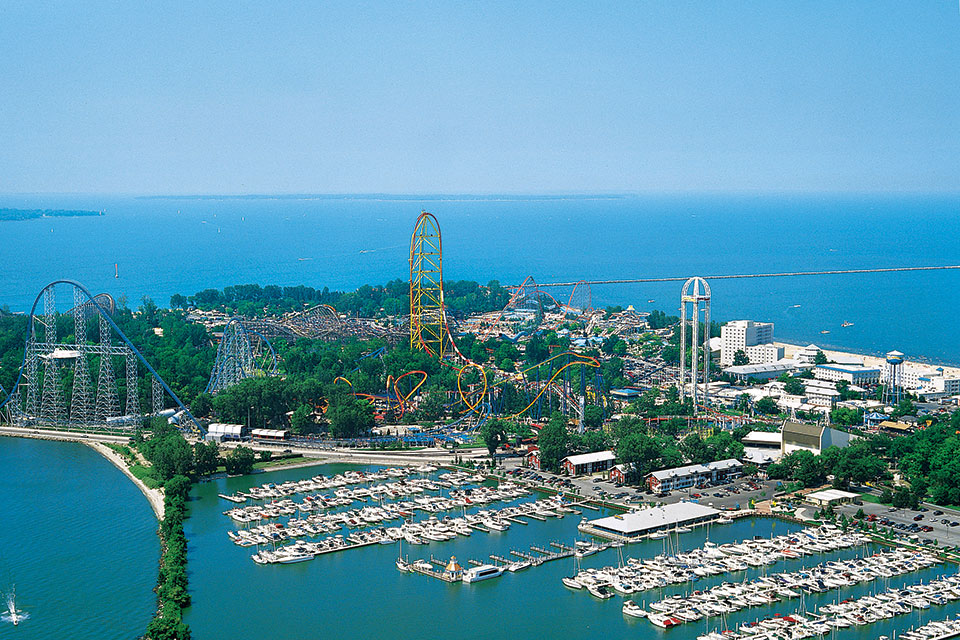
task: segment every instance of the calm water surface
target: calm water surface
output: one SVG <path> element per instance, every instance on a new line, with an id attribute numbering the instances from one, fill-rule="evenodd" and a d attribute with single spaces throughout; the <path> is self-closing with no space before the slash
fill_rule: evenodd
<path id="1" fill-rule="evenodd" d="M 0 442 L 0 591 L 6 592 L 15 583 L 18 606 L 30 616 L 16 628 L 6 622 L 0 623 L 0 638 L 39 639 L 70 638 L 80 640 L 130 639 L 139 636 L 154 613 L 159 544 L 156 534 L 157 522 L 143 494 L 116 468 L 91 448 L 80 444 L 1 437 Z"/>
<path id="2" fill-rule="evenodd" d="M 669 637 L 673 640 L 691 640 L 706 630 L 703 621 L 665 632 L 644 620 L 625 619 L 620 609 L 623 599 L 619 596 L 603 602 L 563 587 L 559 579 L 573 571 L 573 560 L 559 560 L 522 572 L 473 585 L 449 584 L 427 577 L 400 573 L 394 567 L 397 545 L 379 545 L 323 556 L 306 563 L 286 566 L 258 566 L 248 558 L 256 549 L 234 546 L 225 535 L 232 523 L 223 513 L 230 505 L 216 496 L 265 482 L 305 478 L 320 473 L 331 475 L 353 467 L 326 465 L 245 478 L 221 479 L 197 485 L 192 493 L 191 514 L 186 526 L 189 541 L 190 581 L 194 604 L 185 617 L 199 640 L 280 638 L 284 640 L 378 638 L 471 638 L 500 639 L 537 637 L 580 639 L 597 635 L 613 639 Z M 555 540 L 570 544 L 577 536 L 578 515 L 511 527 L 506 533 L 475 533 L 469 538 L 405 548 L 412 558 L 434 556 L 445 560 L 454 554 L 462 564 L 471 558 L 481 560 L 492 554 L 506 556 L 510 549 L 527 550 L 532 544 L 543 547 Z M 868 627 L 837 632 L 836 638 L 867 639 L 931 619 L 942 619 L 960 612 L 959 602 Z M 710 540 L 720 543 L 793 531 L 797 526 L 770 519 L 757 519 L 711 528 Z M 891 585 L 910 584 L 955 571 L 954 567 L 940 566 L 888 582 L 843 589 L 840 598 L 862 595 Z M 798 601 L 743 611 L 729 617 L 728 625 L 795 610 Z M 820 558 L 781 562 L 766 571 L 786 571 L 832 559 L 854 557 L 863 549 L 824 554 Z M 663 552 L 664 541 L 650 541 L 624 548 L 627 556 L 648 557 Z M 703 588 L 723 581 L 757 577 L 760 569 L 701 580 L 694 588 Z M 584 559 L 584 566 L 605 566 L 618 562 L 615 549 Z M 680 537 L 684 549 L 701 546 L 708 532 L 700 529 Z M 807 609 L 836 600 L 837 591 L 806 598 Z M 678 587 L 635 597 L 639 602 L 689 590 Z M 721 624 L 719 619 L 712 619 L 710 629 Z"/>
<path id="3" fill-rule="evenodd" d="M 430 196 L 401 200 L 360 198 L 223 200 L 209 199 L 141 199 L 129 197 L 4 196 L 0 207 L 106 209 L 106 216 L 1 222 L 0 277 L 5 285 L 0 304 L 25 311 L 45 284 L 59 278 L 77 279 L 95 291 L 126 297 L 134 308 L 144 295 L 167 305 L 171 294 L 244 283 L 295 285 L 349 289 L 409 277 L 409 237 L 421 207 L 437 214 L 443 233 L 445 278 L 517 284 L 530 274 L 540 282 L 960 264 L 960 196 L 768 196 L 639 196 L 607 198 L 457 200 Z M 944 271 L 713 281 L 713 317 L 721 321 L 742 318 L 775 322 L 778 339 L 877 353 L 897 348 L 907 354 L 960 364 L 960 345 L 951 331 L 960 303 L 960 271 Z M 680 283 L 594 286 L 594 306 L 617 304 L 674 312 L 679 305 Z"/>

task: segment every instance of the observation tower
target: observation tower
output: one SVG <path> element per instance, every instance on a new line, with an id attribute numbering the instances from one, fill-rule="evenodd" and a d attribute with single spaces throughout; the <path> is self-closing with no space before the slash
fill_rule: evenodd
<path id="1" fill-rule="evenodd" d="M 692 334 L 690 343 L 692 353 L 689 365 L 690 379 L 690 396 L 693 402 L 693 411 L 696 416 L 698 404 L 706 405 L 708 401 L 708 391 L 710 360 L 709 342 L 710 338 L 710 312 L 711 290 L 706 280 L 700 277 L 692 277 L 685 282 L 681 291 L 681 316 L 680 325 L 681 337 L 679 358 L 680 396 L 682 401 L 686 394 L 686 365 L 685 358 L 687 342 L 688 305 L 692 309 L 689 318 Z M 702 400 L 698 395 L 699 369 L 699 329 L 701 304 L 703 312 L 704 332 L 702 345 L 704 350 Z"/>

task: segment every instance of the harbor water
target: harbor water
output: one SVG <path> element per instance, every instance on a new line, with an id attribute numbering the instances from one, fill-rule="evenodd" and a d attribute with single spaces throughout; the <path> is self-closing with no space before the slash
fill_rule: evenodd
<path id="1" fill-rule="evenodd" d="M 955 573 L 955 566 L 941 565 L 910 574 L 797 599 L 729 614 L 725 628 L 719 618 L 685 624 L 669 631 L 658 628 L 643 619 L 626 618 L 621 612 L 622 596 L 599 602 L 584 591 L 570 591 L 559 579 L 574 572 L 574 559 L 562 559 L 477 584 L 451 583 L 395 570 L 398 545 L 376 545 L 318 556 L 312 561 L 289 565 L 256 565 L 249 557 L 257 548 L 235 546 L 225 533 L 239 527 L 222 513 L 234 505 L 216 497 L 261 484 L 308 478 L 321 473 L 328 476 L 348 470 L 374 468 L 332 464 L 245 477 L 213 480 L 194 486 L 186 532 L 190 542 L 189 567 L 193 603 L 185 615 L 197 640 L 275 638 L 289 640 L 356 638 L 472 638 L 503 639 L 520 637 L 579 638 L 594 634 L 613 639 L 669 637 L 673 640 L 692 640 L 707 630 L 733 628 L 746 621 L 794 612 L 801 606 L 808 611 L 832 602 Z M 402 548 L 411 559 L 434 557 L 445 562 L 452 554 L 466 568 L 470 559 L 489 562 L 489 554 L 508 557 L 511 549 L 526 551 L 532 546 L 547 547 L 552 540 L 572 546 L 581 516 L 569 515 L 563 518 L 512 525 L 507 532 L 473 533 L 471 537 Z M 799 526 L 774 519 L 748 518 L 730 524 L 697 529 L 669 540 L 648 541 L 623 547 L 624 557 L 652 557 L 678 546 L 683 550 L 701 547 L 706 539 L 719 544 L 798 531 Z M 669 595 L 706 588 L 724 581 L 737 582 L 829 561 L 874 553 L 882 548 L 872 545 L 777 562 L 771 566 L 705 578 L 691 584 L 631 595 L 640 605 Z M 863 640 L 960 613 L 960 601 L 861 627 L 837 630 L 832 638 Z M 609 549 L 582 560 L 583 567 L 617 565 L 617 549 Z M 584 516 L 597 518 L 600 512 L 585 510 Z"/>
<path id="2" fill-rule="evenodd" d="M 0 437 L 0 524 L 0 592 L 6 593 L 15 588 L 16 606 L 28 616 L 16 627 L 8 621 L 0 623 L 0 637 L 21 640 L 48 640 L 54 637 L 75 640 L 129 640 L 140 635 L 156 609 L 155 592 L 159 554 L 156 518 L 143 494 L 115 467 L 96 452 L 83 444 Z"/>

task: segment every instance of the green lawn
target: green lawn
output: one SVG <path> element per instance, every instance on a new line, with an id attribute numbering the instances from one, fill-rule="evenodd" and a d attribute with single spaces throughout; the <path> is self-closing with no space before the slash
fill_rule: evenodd
<path id="1" fill-rule="evenodd" d="M 881 504 L 878 496 L 872 495 L 874 494 L 865 493 L 860 495 L 861 501 L 877 504 Z"/>
<path id="2" fill-rule="evenodd" d="M 160 484 L 155 475 L 155 471 L 153 467 L 148 467 L 138 464 L 137 464 L 130 467 L 130 471 L 135 477 L 139 479 L 150 489 L 158 488 Z"/>

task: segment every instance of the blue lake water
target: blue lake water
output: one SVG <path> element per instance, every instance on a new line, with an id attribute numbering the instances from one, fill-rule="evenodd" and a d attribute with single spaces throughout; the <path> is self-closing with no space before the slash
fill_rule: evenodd
<path id="1" fill-rule="evenodd" d="M 437 214 L 443 232 L 445 278 L 518 283 L 530 274 L 540 282 L 925 265 L 960 264 L 960 196 L 783 196 L 686 196 L 546 199 L 356 198 L 282 199 L 142 199 L 130 197 L 30 196 L 2 197 L 0 206 L 106 210 L 105 217 L 1 222 L 0 277 L 6 284 L 0 302 L 15 310 L 27 310 L 44 284 L 58 278 L 76 279 L 94 290 L 125 296 L 134 307 L 144 295 L 166 305 L 171 294 L 249 282 L 348 289 L 408 277 L 409 236 L 421 207 Z M 960 346 L 952 330 L 960 303 L 960 271 L 941 271 L 713 281 L 713 317 L 722 320 L 749 318 L 776 322 L 776 338 L 880 354 L 895 347 L 911 356 L 960 364 Z M 620 304 L 672 312 L 678 308 L 679 282 L 656 284 L 594 286 L 594 305 Z"/>
<path id="2" fill-rule="evenodd" d="M 68 638 L 82 640 L 127 640 L 141 634 L 156 609 L 155 592 L 159 546 L 156 534 L 157 521 L 145 497 L 118 469 L 89 447 L 79 444 L 1 437 L 0 446 L 0 498 L 0 591 L 7 592 L 15 585 L 18 606 L 30 616 L 17 627 L 7 622 L 0 623 L 0 638 L 35 639 Z"/>

